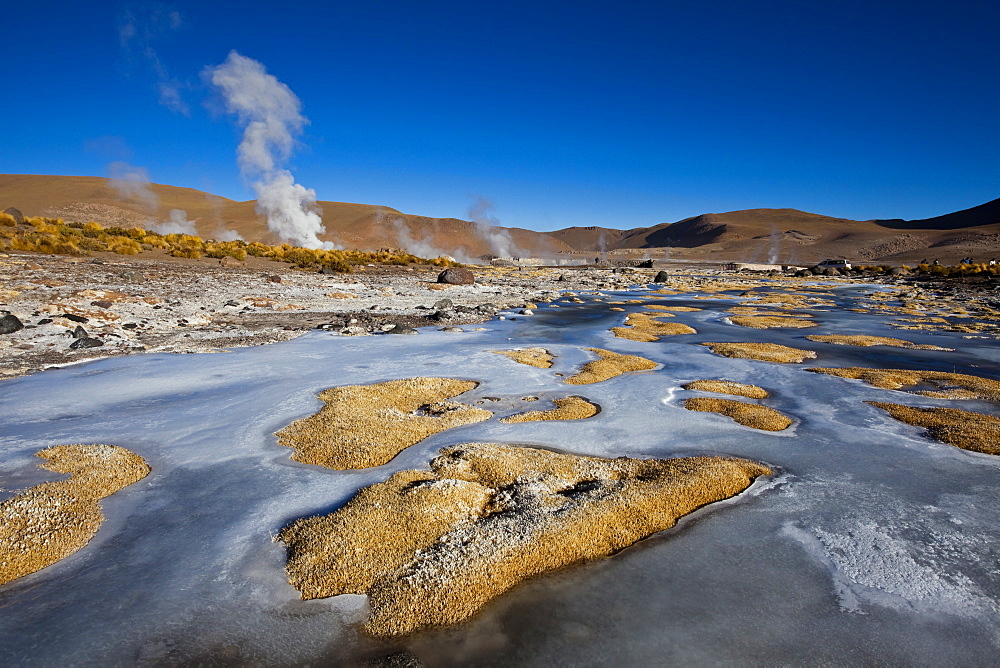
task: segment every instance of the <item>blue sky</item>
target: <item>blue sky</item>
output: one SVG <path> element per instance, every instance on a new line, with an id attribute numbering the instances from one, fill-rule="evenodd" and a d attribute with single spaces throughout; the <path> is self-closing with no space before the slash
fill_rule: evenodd
<path id="1" fill-rule="evenodd" d="M 933 216 L 1000 198 L 1000 3 L 986 2 L 527 2 L 482 3 L 372 2 L 245 3 L 17 3 L 4 9 L 5 46 L 0 57 L 0 173 L 108 175 L 109 163 L 122 160 L 146 169 L 153 182 L 197 188 L 242 201 L 254 197 L 235 162 L 241 132 L 202 72 L 223 62 L 231 50 L 258 61 L 297 95 L 309 123 L 286 167 L 321 199 L 387 205 L 408 213 L 466 218 L 477 198 L 487 197 L 500 224 L 546 231 L 579 224 L 627 228 L 670 222 L 701 213 L 760 207 L 789 207 L 854 219 Z"/>

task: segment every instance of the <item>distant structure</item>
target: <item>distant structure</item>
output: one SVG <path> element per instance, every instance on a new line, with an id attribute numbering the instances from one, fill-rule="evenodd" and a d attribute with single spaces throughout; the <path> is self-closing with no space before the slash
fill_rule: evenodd
<path id="1" fill-rule="evenodd" d="M 753 271 L 758 272 L 785 271 L 801 269 L 801 267 L 789 265 L 740 263 L 731 262 L 722 265 L 721 269 L 727 271 Z"/>

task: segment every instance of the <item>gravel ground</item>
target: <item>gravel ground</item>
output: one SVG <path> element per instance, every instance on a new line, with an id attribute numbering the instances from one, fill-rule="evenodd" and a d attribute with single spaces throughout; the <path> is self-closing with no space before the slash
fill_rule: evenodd
<path id="1" fill-rule="evenodd" d="M 4 315 L 14 315 L 25 328 L 0 335 L 0 377 L 14 377 L 55 366 L 112 356 L 150 352 L 192 353 L 285 341 L 317 327 L 336 335 L 413 333 L 412 328 L 427 326 L 456 327 L 483 322 L 505 309 L 520 309 L 557 291 L 620 289 L 652 277 L 616 273 L 602 268 L 529 268 L 471 267 L 477 282 L 472 285 L 444 285 L 436 282 L 441 269 L 431 266 L 363 266 L 351 274 L 324 274 L 296 270 L 287 265 L 257 259 L 231 267 L 216 260 L 103 254 L 89 258 L 10 253 L 0 255 L 0 333 L 13 321 Z"/>

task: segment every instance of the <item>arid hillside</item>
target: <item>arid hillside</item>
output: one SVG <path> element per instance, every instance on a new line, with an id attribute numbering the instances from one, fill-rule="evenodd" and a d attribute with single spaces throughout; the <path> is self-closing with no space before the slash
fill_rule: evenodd
<path id="1" fill-rule="evenodd" d="M 171 212 L 176 210 L 173 221 L 190 221 L 200 237 L 231 238 L 235 232 L 245 240 L 272 243 L 280 241 L 267 229 L 266 218 L 255 211 L 254 201 L 239 202 L 193 189 L 165 185 L 117 181 L 100 177 L 32 175 L 0 175 L 0 211 L 13 206 L 27 215 L 61 218 L 69 222 L 94 222 L 122 227 L 137 226 L 152 229 L 171 222 Z M 427 258 L 447 254 L 460 258 L 477 258 L 482 255 L 554 255 L 572 248 L 545 234 L 524 229 L 492 227 L 453 218 L 434 218 L 405 214 L 389 207 L 339 202 L 319 201 L 326 233 L 321 238 L 351 249 L 370 250 L 387 247 L 399 247 Z"/>
<path id="2" fill-rule="evenodd" d="M 318 202 L 327 234 L 320 237 L 350 249 L 402 248 L 424 258 L 448 254 L 466 262 L 484 255 L 554 257 L 575 251 L 580 259 L 607 251 L 618 255 L 689 260 L 808 264 L 827 258 L 846 258 L 858 263 L 916 263 L 925 259 L 951 265 L 968 256 L 981 261 L 1000 255 L 1000 199 L 968 209 L 924 220 L 847 220 L 791 209 L 755 209 L 697 215 L 675 223 L 625 230 L 596 227 L 571 227 L 547 233 L 517 228 L 492 227 L 454 218 L 433 218 L 403 213 L 385 206 L 324 201 Z M 116 181 L 98 177 L 25 175 L 0 175 L 0 210 L 15 206 L 25 214 L 58 217 L 68 221 L 95 221 L 106 225 L 156 227 L 172 221 L 191 224 L 200 236 L 224 239 L 236 234 L 249 241 L 277 242 L 252 201 L 238 202 L 193 189 L 163 185 Z"/>

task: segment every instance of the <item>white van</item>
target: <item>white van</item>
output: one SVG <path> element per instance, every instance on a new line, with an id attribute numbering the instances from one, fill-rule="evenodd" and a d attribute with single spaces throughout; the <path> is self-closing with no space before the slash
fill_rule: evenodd
<path id="1" fill-rule="evenodd" d="M 844 269 L 850 270 L 853 266 L 845 259 L 826 259 L 817 265 L 817 267 L 823 269 L 827 268 Z"/>

